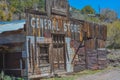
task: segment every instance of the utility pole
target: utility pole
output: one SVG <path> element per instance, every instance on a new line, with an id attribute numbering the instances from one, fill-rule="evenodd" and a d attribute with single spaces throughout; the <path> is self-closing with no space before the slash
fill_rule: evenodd
<path id="1" fill-rule="evenodd" d="M 99 12 L 99 18 L 101 15 L 101 10 L 100 5 L 98 6 Z"/>

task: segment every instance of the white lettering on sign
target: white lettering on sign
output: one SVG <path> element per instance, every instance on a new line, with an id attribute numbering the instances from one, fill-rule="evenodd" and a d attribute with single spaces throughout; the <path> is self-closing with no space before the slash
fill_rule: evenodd
<path id="1" fill-rule="evenodd" d="M 59 31 L 58 24 L 58 22 L 56 22 L 56 27 L 57 31 Z"/>
<path id="2" fill-rule="evenodd" d="M 77 25 L 77 32 L 80 33 L 80 25 Z"/>
<path id="3" fill-rule="evenodd" d="M 69 32 L 70 30 L 70 23 L 67 24 L 68 28 L 67 28 Z"/>
<path id="4" fill-rule="evenodd" d="M 31 21 L 31 25 L 34 29 L 35 25 L 35 18 L 32 18 Z"/>
<path id="5" fill-rule="evenodd" d="M 67 25 L 68 24 L 64 23 L 64 32 L 68 31 L 67 30 Z"/>
<path id="6" fill-rule="evenodd" d="M 72 23 L 70 26 L 71 30 L 71 32 L 74 32 L 74 28 Z"/>
<path id="7" fill-rule="evenodd" d="M 45 19 L 41 18 L 33 18 L 35 17 L 31 18 L 31 19 L 30 23 L 31 21 L 30 26 L 34 28 L 37 27 L 35 28 L 39 28 L 39 27 L 43 29 L 44 26 L 44 29 L 55 30 L 59 31 L 60 30 L 58 26 L 59 26 L 58 23 L 59 25 L 58 20 L 55 20 L 55 21 L 51 19 L 43 18 Z M 78 32 L 79 34 L 80 30 L 80 25 L 70 23 L 69 21 L 69 23 L 63 22 L 63 26 L 64 30 L 63 28 L 64 32 L 70 31 L 73 32 Z"/>
<path id="8" fill-rule="evenodd" d="M 48 29 L 51 30 L 52 29 L 51 26 L 51 20 L 48 20 Z"/>
<path id="9" fill-rule="evenodd" d="M 44 26 L 46 30 L 47 28 L 47 19 L 44 19 Z"/>
<path id="10" fill-rule="evenodd" d="M 77 25 L 74 25 L 74 32 L 77 32 Z"/>

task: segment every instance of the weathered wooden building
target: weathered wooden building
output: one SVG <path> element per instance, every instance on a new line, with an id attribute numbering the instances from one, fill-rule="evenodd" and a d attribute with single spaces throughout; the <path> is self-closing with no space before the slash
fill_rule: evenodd
<path id="1" fill-rule="evenodd" d="M 25 52 L 25 37 L 24 33 L 25 33 L 23 29 L 23 24 L 24 26 L 25 22 L 24 20 L 20 20 L 22 21 L 11 22 L 3 24 L 0 27 L 0 73 L 3 69 L 5 73 L 10 75 L 11 76 L 21 76 L 21 73 L 23 69 L 25 69 L 25 62 L 23 61 L 22 54 L 24 50 Z M 24 65 L 22 65 L 23 63 Z"/>
<path id="2" fill-rule="evenodd" d="M 106 55 L 105 43 L 107 35 L 106 36 L 107 28 L 105 25 L 95 24 L 97 23 L 88 22 L 76 19 L 70 17 L 69 12 L 69 7 L 67 1 L 68 0 L 46 0 L 46 8 L 45 12 L 42 12 L 38 10 L 26 9 L 26 23 L 24 28 L 19 30 L 9 32 L 5 32 L 0 34 L 0 38 L 2 38 L 2 40 L 10 40 L 5 44 L 0 43 L 0 64 L 0 69 L 5 71 L 6 73 L 11 75 L 25 77 L 29 79 L 30 78 L 34 78 L 47 76 L 57 74 L 73 72 L 80 71 L 86 69 L 102 69 L 106 67 L 107 60 Z"/>

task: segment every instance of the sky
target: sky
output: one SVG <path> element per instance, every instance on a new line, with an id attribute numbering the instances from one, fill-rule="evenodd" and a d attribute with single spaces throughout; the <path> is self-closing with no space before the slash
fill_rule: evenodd
<path id="1" fill-rule="evenodd" d="M 93 6 L 91 7 L 95 9 L 97 13 L 99 13 L 99 9 L 108 8 L 112 10 L 116 11 L 116 12 L 118 15 L 120 19 L 120 0 L 69 0 L 69 2 L 70 6 L 74 7 L 78 9 L 82 9 L 84 6 L 88 5 Z"/>

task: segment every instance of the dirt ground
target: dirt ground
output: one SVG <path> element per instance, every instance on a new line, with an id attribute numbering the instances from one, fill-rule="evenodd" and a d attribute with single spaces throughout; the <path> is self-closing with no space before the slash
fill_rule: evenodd
<path id="1" fill-rule="evenodd" d="M 120 68 L 111 68 L 113 69 L 108 69 L 102 72 L 96 73 L 97 74 L 86 75 L 82 76 L 75 80 L 120 80 Z"/>

